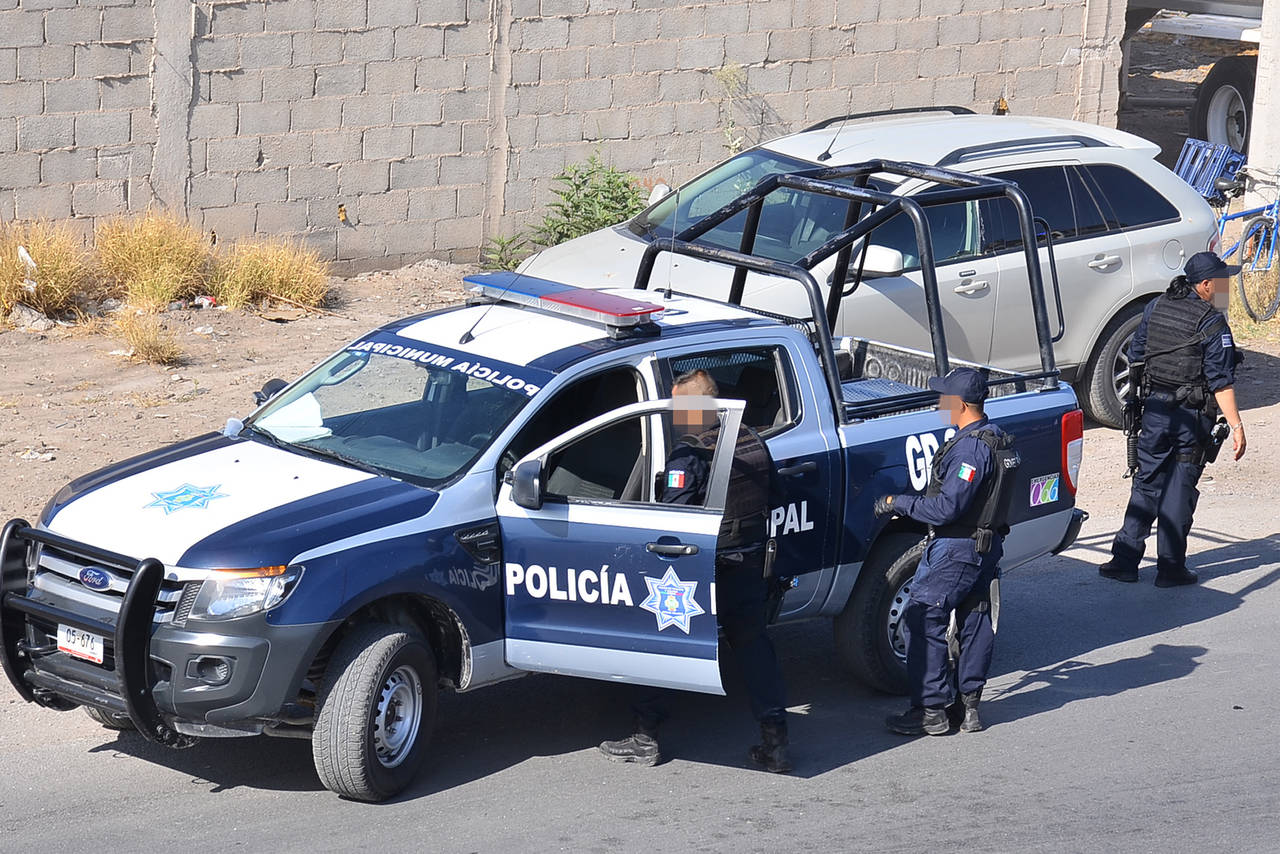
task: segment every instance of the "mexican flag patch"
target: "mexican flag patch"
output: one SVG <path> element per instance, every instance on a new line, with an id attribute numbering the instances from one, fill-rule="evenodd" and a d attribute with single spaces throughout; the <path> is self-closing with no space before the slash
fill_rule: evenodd
<path id="1" fill-rule="evenodd" d="M 976 471 L 975 467 L 967 463 L 962 463 L 958 471 L 958 478 L 967 482 L 972 482 Z"/>
<path id="2" fill-rule="evenodd" d="M 669 470 L 667 473 L 667 479 L 666 484 L 667 488 L 682 488 L 685 486 L 686 478 L 685 472 L 680 470 Z"/>

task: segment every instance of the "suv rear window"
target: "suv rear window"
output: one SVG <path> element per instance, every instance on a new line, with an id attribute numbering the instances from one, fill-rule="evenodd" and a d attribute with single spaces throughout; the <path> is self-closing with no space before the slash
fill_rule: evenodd
<path id="1" fill-rule="evenodd" d="M 1139 177 L 1126 169 L 1112 164 L 1094 164 L 1079 167 L 1099 192 L 1110 229 L 1118 230 L 1178 220 L 1179 213 L 1175 206 Z"/>

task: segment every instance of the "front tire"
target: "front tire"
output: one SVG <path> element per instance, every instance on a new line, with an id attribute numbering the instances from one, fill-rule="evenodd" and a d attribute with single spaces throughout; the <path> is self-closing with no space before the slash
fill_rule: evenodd
<path id="1" fill-rule="evenodd" d="M 359 627 L 339 644 L 329 668 L 318 700 L 319 708 L 312 738 L 313 760 L 320 779 L 327 788 L 344 797 L 369 802 L 381 801 L 404 790 L 420 770 L 435 721 L 437 702 L 437 669 L 433 652 L 418 634 L 390 625 L 376 624 Z"/>
<path id="2" fill-rule="evenodd" d="M 104 727 L 111 730 L 124 731 L 135 729 L 134 724 L 127 714 L 112 712 L 90 706 L 83 706 L 84 710 L 89 718 Z"/>
<path id="3" fill-rule="evenodd" d="M 1107 326 L 1100 337 L 1081 384 L 1081 404 L 1094 421 L 1105 426 L 1118 429 L 1122 426 L 1123 401 L 1129 390 L 1130 365 L 1128 355 L 1129 344 L 1141 321 L 1143 306 L 1138 305 L 1123 310 Z"/>
<path id="4" fill-rule="evenodd" d="M 856 679 L 869 687 L 888 694 L 905 695 L 908 691 L 905 639 L 901 622 L 912 580 L 924 552 L 925 540 L 920 534 L 904 533 L 890 534 L 878 543 L 864 565 L 850 600 L 834 621 L 834 639 L 838 657 Z"/>

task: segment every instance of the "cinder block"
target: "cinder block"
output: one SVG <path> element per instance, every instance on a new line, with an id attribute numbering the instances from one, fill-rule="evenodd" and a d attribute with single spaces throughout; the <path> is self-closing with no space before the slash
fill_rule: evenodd
<path id="1" fill-rule="evenodd" d="M 965 106 L 975 103 L 975 83 L 976 79 L 973 75 L 934 79 L 933 104 L 951 104 Z"/>
<path id="2" fill-rule="evenodd" d="M 292 57 L 292 35 L 285 33 L 271 33 L 232 39 L 226 39 L 226 41 L 238 41 L 240 46 L 240 67 L 248 69 L 271 68 L 291 65 Z M 218 44 L 222 40 L 215 40 L 214 44 Z"/>
<path id="3" fill-rule="evenodd" d="M 20 220 L 46 219 L 60 221 L 72 217 L 72 195 L 70 186 L 55 186 L 57 187 L 15 188 L 13 194 L 14 205 L 13 218 Z"/>
<path id="4" fill-rule="evenodd" d="M 978 42 L 980 37 L 981 21 L 980 16 L 969 14 L 962 14 L 944 18 L 939 21 L 939 45 L 954 45 L 973 44 Z"/>
<path id="5" fill-rule="evenodd" d="M 147 174 L 152 162 L 149 145 L 140 146 L 132 144 L 124 146 L 101 148 L 96 151 L 96 157 L 92 158 L 92 164 L 96 178 L 102 179 L 127 179 L 131 178 L 132 166 L 136 162 L 139 166 L 139 176 Z"/>
<path id="6" fill-rule="evenodd" d="M 468 249 L 473 250 L 481 245 L 483 237 L 483 218 L 479 216 L 457 217 L 441 221 L 436 224 L 436 233 L 435 250 L 457 250 Z"/>
<path id="7" fill-rule="evenodd" d="M 812 37 L 810 51 L 813 58 L 827 58 L 834 59 L 852 52 L 853 46 L 853 36 L 852 32 L 831 27 L 819 27 L 811 30 Z"/>
<path id="8" fill-rule="evenodd" d="M 390 162 L 383 161 L 346 163 L 338 166 L 338 190 L 341 195 L 359 195 L 386 192 L 390 187 Z"/>
<path id="9" fill-rule="evenodd" d="M 896 32 L 896 49 L 917 51 L 930 49 L 939 46 L 939 26 L 938 21 L 931 19 L 918 19 L 899 23 Z"/>
<path id="10" fill-rule="evenodd" d="M 541 73 L 541 52 L 516 52 L 511 59 L 511 82 L 515 85 L 530 85 L 539 83 Z M 589 69 L 591 59 L 589 55 Z"/>
<path id="11" fill-rule="evenodd" d="M 583 48 L 568 49 L 543 52 L 540 56 L 540 79 L 544 81 L 575 79 L 581 79 L 586 75 L 587 65 L 587 50 Z"/>
<path id="12" fill-rule="evenodd" d="M 237 106 L 233 104 L 198 104 L 191 111 L 190 132 L 193 137 L 233 137 L 238 131 Z"/>
<path id="13" fill-rule="evenodd" d="M 92 180 L 97 177 L 97 159 L 93 149 L 77 148 L 50 151 L 41 156 L 39 175 L 40 183 L 47 184 L 69 183 Z M 0 174 L 5 174 L 5 183 L 11 186 L 19 186 L 19 184 L 10 184 L 8 173 L 0 169 Z"/>
<path id="14" fill-rule="evenodd" d="M 465 63 L 459 58 L 425 58 L 419 61 L 415 77 L 415 86 L 420 91 L 436 91 L 462 88 L 465 80 Z"/>
<path id="15" fill-rule="evenodd" d="M 289 132 L 289 111 L 278 104 L 260 103 L 247 103 L 239 105 L 237 123 L 238 133 L 249 135 L 281 134 Z"/>
<path id="16" fill-rule="evenodd" d="M 411 26 L 394 29 L 394 51 L 396 57 L 410 57 L 419 58 L 444 56 L 444 30 L 437 28 Z"/>
<path id="17" fill-rule="evenodd" d="M 259 33 L 264 30 L 264 8 L 266 3 L 247 0 L 245 2 L 213 5 L 211 11 L 210 32 L 216 36 Z"/>
<path id="18" fill-rule="evenodd" d="M 149 40 L 154 37 L 155 23 L 152 5 L 148 5 L 131 8 L 107 8 L 102 11 L 102 41 L 107 42 L 123 42 Z"/>
<path id="19" fill-rule="evenodd" d="M 560 49 L 568 46 L 568 38 L 569 24 L 567 20 L 552 18 L 546 19 L 538 18 L 514 23 L 512 29 L 512 42 L 521 50 L 532 51 Z"/>
<path id="20" fill-rule="evenodd" d="M 583 137 L 583 127 L 581 115 L 575 111 L 560 115 L 543 115 L 537 117 L 536 130 L 536 145 L 556 145 L 564 143 L 580 141 Z"/>
<path id="21" fill-rule="evenodd" d="M 487 187 L 480 185 L 468 185 L 457 188 L 458 213 L 462 216 L 470 216 L 483 214 L 486 208 L 488 197 Z"/>
<path id="22" fill-rule="evenodd" d="M 101 78 L 99 82 L 99 103 L 102 110 L 150 108 L 150 83 L 148 78 L 139 76 Z"/>
<path id="23" fill-rule="evenodd" d="M 807 29 L 788 30 L 776 31 L 768 34 L 768 48 L 766 57 L 768 61 L 807 60 L 812 56 L 811 49 L 811 31 Z"/>
<path id="24" fill-rule="evenodd" d="M 854 49 L 856 53 L 869 53 L 886 52 L 895 50 L 898 24 L 893 23 L 871 22 L 857 24 L 854 36 Z"/>
<path id="25" fill-rule="evenodd" d="M 833 84 L 833 61 L 829 59 L 816 59 L 809 62 L 797 62 L 792 65 L 791 84 L 797 91 L 812 92 L 831 88 Z"/>
<path id="26" fill-rule="evenodd" d="M 254 102 L 262 100 L 262 87 L 263 79 L 261 71 L 251 70 L 247 71 L 215 71 L 210 74 L 210 102 L 233 103 Z"/>
<path id="27" fill-rule="evenodd" d="M 348 227 L 340 229 L 337 234 L 337 257 L 338 261 L 357 259 L 368 259 L 382 256 L 382 249 L 373 225 Z"/>
<path id="28" fill-rule="evenodd" d="M 347 130 L 317 133 L 312 136 L 312 142 L 314 154 L 313 158 L 315 163 L 342 163 L 362 160 L 363 154 L 363 131 Z"/>
<path id="29" fill-rule="evenodd" d="M 477 184 L 485 182 L 487 175 L 487 159 L 483 156 L 471 154 L 455 155 L 440 158 L 440 176 L 439 180 L 442 185 Z"/>
<path id="30" fill-rule="evenodd" d="M 18 49 L 13 48 L 0 49 L 0 82 L 8 82 L 16 80 L 18 76 L 18 68 L 17 57 Z"/>
<path id="31" fill-rule="evenodd" d="M 481 120 L 488 118 L 488 93 L 483 90 L 466 90 L 454 92 L 445 92 L 442 96 L 442 117 L 445 122 Z"/>
<path id="32" fill-rule="evenodd" d="M 364 90 L 364 66 L 359 64 L 345 64 L 320 66 L 315 69 L 315 93 L 317 97 L 344 96 L 358 94 Z"/>
<path id="33" fill-rule="evenodd" d="M 944 17 L 959 14 L 963 6 L 963 0 L 921 0 L 920 7 L 920 15 L 931 17 Z"/>
<path id="34" fill-rule="evenodd" d="M 430 3 L 418 3 L 418 23 L 422 25 L 435 26 L 442 26 L 450 24 L 464 24 L 468 22 L 468 16 L 466 0 L 434 0 Z"/>
<path id="35" fill-rule="evenodd" d="M 1020 99 L 1031 99 L 1049 96 L 1057 94 L 1057 69 L 1053 68 L 1039 69 L 1026 69 L 1015 72 L 1013 91 L 1014 96 Z"/>
<path id="36" fill-rule="evenodd" d="M 960 66 L 962 73 L 971 75 L 1000 70 L 1004 67 L 1001 62 L 1004 54 L 1004 44 L 1000 42 L 984 43 L 960 46 Z"/>
<path id="37" fill-rule="evenodd" d="M 290 106 L 290 126 L 293 131 L 335 129 L 340 126 L 341 112 L 341 98 L 313 98 Z"/>
<path id="38" fill-rule="evenodd" d="M 1041 66 L 1040 59 L 1043 43 L 1040 39 L 1030 38 L 1022 38 L 1005 41 L 1002 46 L 1003 67 L 1007 69 L 1015 69 Z"/>
<path id="39" fill-rule="evenodd" d="M 918 79 L 895 84 L 891 91 L 891 108 L 903 108 L 926 107 L 933 105 L 933 81 L 924 79 Z"/>
<path id="40" fill-rule="evenodd" d="M 285 32 L 308 31 L 314 28 L 316 19 L 316 7 L 315 0 L 271 0 L 265 4 L 263 29 L 268 32 Z"/>
<path id="41" fill-rule="evenodd" d="M 1062 32 L 1063 28 L 1065 10 L 1057 7 L 1047 7 L 1039 9 L 1031 9 L 1020 13 L 1021 21 L 1021 35 L 1032 38 L 1043 38 L 1055 36 Z"/>
<path id="42" fill-rule="evenodd" d="M 490 135 L 494 130 L 488 121 L 476 121 L 462 124 L 462 153 L 474 155 L 485 155 L 490 149 Z"/>
<path id="43" fill-rule="evenodd" d="M 156 121 L 152 115 L 150 109 L 135 109 L 129 111 L 130 137 L 130 142 L 134 144 L 144 143 L 149 144 L 156 142 L 158 132 Z"/>
<path id="44" fill-rule="evenodd" d="M 190 169 L 192 174 L 199 174 L 207 171 L 207 159 L 206 155 L 207 147 L 207 141 L 202 139 L 191 139 L 188 147 L 189 151 Z"/>
<path id="45" fill-rule="evenodd" d="M 681 69 L 715 69 L 721 67 L 725 60 L 725 49 L 723 37 L 707 37 L 706 38 L 684 39 L 679 40 L 677 44 L 677 67 Z"/>
<path id="46" fill-rule="evenodd" d="M 608 108 L 612 102 L 612 87 L 609 79 L 592 75 L 592 79 L 568 82 L 566 90 L 567 102 L 580 111 L 587 111 Z"/>
<path id="47" fill-rule="evenodd" d="M 45 44 L 43 14 L 37 11 L 2 11 L 0 15 L 0 48 L 35 47 Z"/>
<path id="48" fill-rule="evenodd" d="M 938 78 L 953 76 L 959 73 L 960 67 L 961 48 L 956 46 L 943 46 L 921 52 L 919 59 L 919 73 L 923 76 Z"/>
<path id="49" fill-rule="evenodd" d="M 633 65 L 636 74 L 641 74 L 654 72 L 665 73 L 676 67 L 677 60 L 678 44 L 675 40 L 669 41 L 654 41 L 636 45 L 634 51 Z"/>
<path id="50" fill-rule="evenodd" d="M 17 49 L 17 75 L 20 79 L 33 80 L 46 80 L 69 77 L 75 72 L 75 67 L 72 47 L 67 44 L 41 47 L 26 47 Z"/>
<path id="51" fill-rule="evenodd" d="M 647 10 L 619 11 L 614 20 L 614 43 L 634 43 L 651 41 L 658 37 L 659 29 L 659 14 L 655 11 Z"/>
<path id="52" fill-rule="evenodd" d="M 748 26 L 748 6 L 740 4 L 726 4 L 706 6 L 704 24 L 705 33 L 710 36 L 720 36 L 738 33 L 746 33 Z"/>
<path id="53" fill-rule="evenodd" d="M 237 172 L 256 169 L 262 162 L 262 157 L 260 141 L 257 137 L 247 136 L 238 136 L 226 138 L 209 139 L 207 143 L 207 164 L 210 171 Z"/>
<path id="54" fill-rule="evenodd" d="M 457 214 L 457 191 L 453 188 L 433 187 L 429 189 L 409 190 L 408 219 L 412 221 L 438 221 L 453 217 Z"/>
<path id="55" fill-rule="evenodd" d="M 256 206 L 252 204 L 234 204 L 226 206 L 206 209 L 202 211 L 202 230 L 206 232 L 215 231 L 220 240 L 232 240 L 236 238 L 255 235 L 256 229 Z"/>
<path id="56" fill-rule="evenodd" d="M 2 185 L 8 188 L 27 187 L 33 187 L 41 184 L 41 156 L 30 151 L 23 151 L 15 153 L 0 154 L 0 175 L 4 176 Z"/>
<path id="57" fill-rule="evenodd" d="M 409 157 L 412 152 L 412 130 L 407 127 L 369 128 L 363 132 L 363 158 L 368 159 L 392 159 Z"/>
<path id="58" fill-rule="evenodd" d="M 72 8 L 52 10 L 45 14 L 45 31 L 51 36 L 54 43 L 73 45 L 95 43 L 101 39 L 101 14 L 99 10 L 90 7 L 82 8 Z"/>
<path id="59" fill-rule="evenodd" d="M 457 123 L 418 126 L 413 128 L 412 155 L 416 158 L 429 155 L 455 154 L 462 152 L 461 131 L 462 125 Z"/>
<path id="60" fill-rule="evenodd" d="M 412 60 L 402 59 L 401 60 L 369 63 L 365 69 L 365 92 L 369 94 L 382 94 L 391 95 L 412 91 L 415 85 L 416 65 Z"/>
<path id="61" fill-rule="evenodd" d="M 302 133 L 282 134 L 261 137 L 261 151 L 264 166 L 279 168 L 302 165 L 310 165 L 313 161 L 313 135 Z M 359 152 L 359 136 L 356 132 L 353 152 L 358 158 Z"/>
<path id="62" fill-rule="evenodd" d="M 257 207 L 256 232 L 263 234 L 279 237 L 305 231 L 307 224 L 307 203 L 303 201 L 261 203 Z"/>
<path id="63" fill-rule="evenodd" d="M 720 115 L 719 104 L 707 101 L 680 103 L 675 105 L 676 119 L 676 125 L 683 132 L 696 132 L 715 128 L 719 125 Z"/>
<path id="64" fill-rule="evenodd" d="M 764 32 L 751 32 L 730 34 L 725 37 L 725 60 L 727 64 L 749 65 L 763 62 L 768 55 L 769 45 L 769 34 Z"/>
<path id="65" fill-rule="evenodd" d="M 569 45 L 583 48 L 610 45 L 614 43 L 614 15 L 587 15 L 570 18 L 569 39 Z M 574 0 L 575 5 L 581 6 L 580 0 Z"/>
<path id="66" fill-rule="evenodd" d="M 342 122 L 343 127 L 368 127 L 378 125 L 386 125 L 391 123 L 391 95 L 358 95 L 343 99 Z"/>
<path id="67" fill-rule="evenodd" d="M 442 95 L 435 92 L 419 92 L 394 96 L 392 108 L 392 123 L 398 125 L 417 125 L 437 123 L 441 121 L 442 111 Z"/>
<path id="68" fill-rule="evenodd" d="M 264 79 L 268 81 L 264 85 L 264 102 L 274 103 L 283 109 L 290 103 L 297 102 L 315 97 L 315 69 L 310 66 L 272 69 Z"/>
<path id="69" fill-rule="evenodd" d="M 64 115 L 19 117 L 18 128 L 19 149 L 27 151 L 40 151 L 70 147 L 75 144 L 73 116 Z M 126 118 L 126 135 L 127 133 L 127 113 Z"/>
<path id="70" fill-rule="evenodd" d="M 875 74 L 875 82 L 883 84 L 895 84 L 902 82 L 915 80 L 919 77 L 918 68 L 919 58 L 917 54 L 897 52 L 879 56 Z M 999 50 L 999 45 L 994 45 L 997 55 Z"/>
<path id="71" fill-rule="evenodd" d="M 339 175 L 337 166 L 296 166 L 288 169 L 288 198 L 293 199 L 306 199 L 329 198 L 338 195 Z"/>
<path id="72" fill-rule="evenodd" d="M 474 22 L 465 26 L 447 28 L 444 33 L 444 56 L 453 57 L 483 55 L 487 56 L 491 51 L 488 28 L 483 23 Z"/>
<path id="73" fill-rule="evenodd" d="M 1021 21 L 1019 16 L 1002 12 L 990 12 L 980 15 L 980 40 L 984 42 L 996 41 L 1018 37 L 1021 33 Z"/>
<path id="74" fill-rule="evenodd" d="M 263 171 L 241 172 L 236 177 L 236 200 L 237 204 L 285 201 L 288 197 L 288 169 L 272 169 Z"/>
<path id="75" fill-rule="evenodd" d="M 191 176 L 187 199 L 189 207 L 200 208 L 222 207 L 234 203 L 235 191 L 235 178 L 226 173 L 204 173 Z"/>
<path id="76" fill-rule="evenodd" d="M 14 191 L 0 189 L 0 221 L 11 221 L 15 219 Z M 8 0 L 8 2 L 17 2 L 17 0 Z"/>
<path id="77" fill-rule="evenodd" d="M 790 64 L 778 64 L 766 67 L 750 67 L 747 71 L 747 82 L 748 90 L 755 93 L 769 93 L 786 92 L 790 90 Z"/>
<path id="78" fill-rule="evenodd" d="M 0 117 L 0 153 L 9 153 L 16 152 L 17 148 L 17 119 L 10 117 Z"/>
<path id="79" fill-rule="evenodd" d="M 427 247 L 432 245 L 434 238 L 434 224 L 421 222 L 393 222 L 379 227 L 380 241 L 389 258 L 397 258 L 398 263 L 426 257 Z"/>
<path id="80" fill-rule="evenodd" d="M 312 229 L 296 236 L 299 245 L 308 250 L 316 252 L 321 259 L 331 261 L 336 258 L 337 244 L 337 234 L 334 228 L 319 230 Z"/>
<path id="81" fill-rule="evenodd" d="M 44 108 L 46 113 L 80 112 L 97 110 L 99 106 L 97 81 L 90 79 L 63 79 L 44 83 Z"/>
<path id="82" fill-rule="evenodd" d="M 748 27 L 750 31 L 773 31 L 787 29 L 792 26 L 791 13 L 791 4 L 786 2 L 778 2 L 761 3 L 757 2 L 747 5 Z M 873 5 L 865 0 L 858 0 L 856 5 L 868 6 Z"/>
<path id="83" fill-rule="evenodd" d="M 367 22 L 367 0 L 317 0 L 316 11 L 316 27 L 322 30 L 347 30 L 365 27 Z"/>
<path id="84" fill-rule="evenodd" d="M 708 91 L 719 86 L 706 73 L 694 71 L 686 71 L 659 76 L 657 101 L 669 103 L 698 100 L 706 96 Z"/>
<path id="85" fill-rule="evenodd" d="M 418 4 L 400 0 L 369 0 L 367 17 L 368 27 L 396 27 L 416 24 Z"/>
<path id="86" fill-rule="evenodd" d="M 343 55 L 346 62 L 353 63 L 361 63 L 379 60 L 388 60 L 394 57 L 394 33 L 389 27 L 348 33 L 344 35 Z"/>
<path id="87" fill-rule="evenodd" d="M 338 32 L 321 32 L 300 32 L 292 35 L 293 64 L 299 67 L 332 64 L 341 61 L 342 55 L 343 35 Z"/>
<path id="88" fill-rule="evenodd" d="M 129 54 L 130 64 L 129 73 L 134 75 L 149 74 L 151 70 L 151 64 L 155 51 L 153 42 L 134 42 L 129 44 Z"/>
<path id="89" fill-rule="evenodd" d="M 81 183 L 72 187 L 71 214 L 75 216 L 101 216 L 121 213 L 127 210 L 126 182 L 121 180 L 105 180 Z"/>
<path id="90" fill-rule="evenodd" d="M 409 160 L 397 161 L 390 163 L 390 188 L 394 190 L 400 190 L 434 186 L 440 182 L 440 157 L 420 157 Z"/>
<path id="91" fill-rule="evenodd" d="M 639 106 L 653 103 L 658 100 L 658 87 L 659 77 L 655 75 L 643 75 L 615 80 L 613 88 L 614 106 Z M 695 75 L 679 75 L 686 81 L 696 81 Z"/>

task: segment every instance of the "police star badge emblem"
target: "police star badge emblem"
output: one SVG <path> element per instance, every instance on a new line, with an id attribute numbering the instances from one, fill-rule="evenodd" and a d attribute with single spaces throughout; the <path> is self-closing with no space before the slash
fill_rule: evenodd
<path id="1" fill-rule="evenodd" d="M 645 581 L 649 591 L 647 598 L 640 603 L 639 607 L 654 614 L 656 618 L 658 631 L 661 631 L 670 626 L 675 626 L 689 635 L 691 618 L 706 613 L 694 598 L 697 582 L 682 582 L 673 568 L 668 568 L 661 579 L 646 576 Z"/>
<path id="2" fill-rule="evenodd" d="M 156 500 L 143 507 L 161 507 L 166 515 L 186 508 L 201 509 L 206 508 L 211 500 L 228 496 L 218 492 L 220 485 L 215 485 L 211 487 L 199 487 L 184 483 L 181 487 L 171 490 L 151 493 Z"/>

